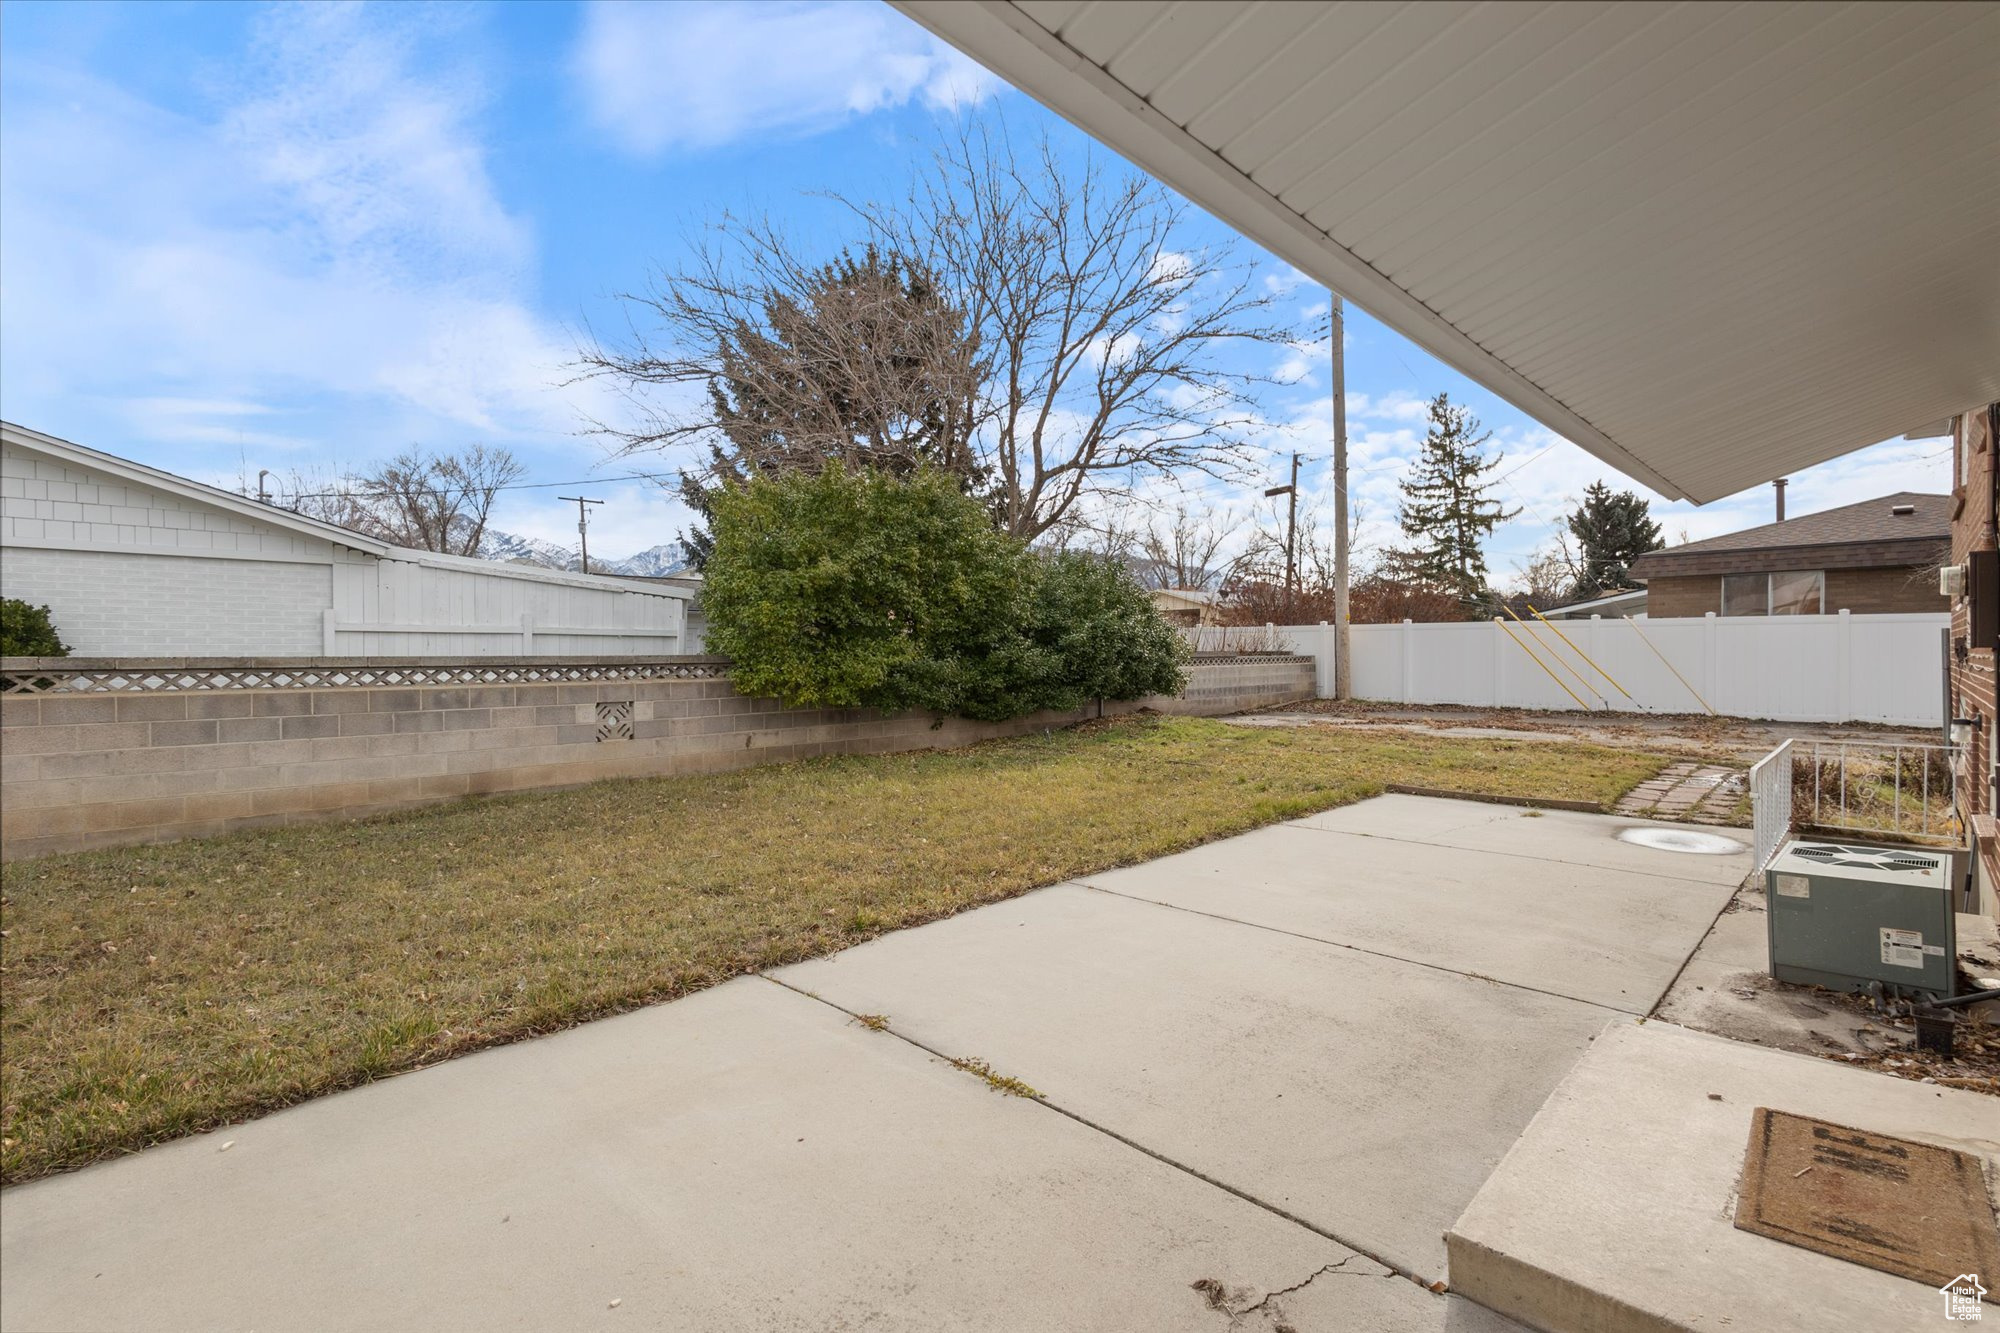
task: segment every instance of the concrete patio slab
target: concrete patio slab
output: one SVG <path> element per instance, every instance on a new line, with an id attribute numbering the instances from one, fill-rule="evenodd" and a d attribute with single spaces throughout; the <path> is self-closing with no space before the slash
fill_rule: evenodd
<path id="1" fill-rule="evenodd" d="M 1763 1106 L 1974 1153 L 1986 1161 L 1989 1178 L 2000 1165 L 2000 1115 L 1992 1098 L 1903 1080 L 1654 1023 L 1618 1023 L 1578 1063 L 1450 1232 L 1450 1282 L 1459 1293 L 1546 1330 L 1756 1330 L 1760 1333 L 1824 1333 L 1830 1329 L 1912 1329 L 1945 1327 L 1943 1298 L 1929 1286 L 1734 1228 L 1735 1197 L 1754 1108 Z"/>
<path id="2" fill-rule="evenodd" d="M 1590 866 L 1560 857 L 1578 843 L 1588 849 L 1624 823 L 1592 815 L 1585 830 L 1552 819 L 1523 820 L 1521 810 L 1491 806 L 1507 814 L 1444 831 L 1469 842 L 1502 840 L 1520 824 L 1538 832 L 1552 859 L 1320 829 L 1304 824 L 1280 825 L 1137 866 L 1089 877 L 1086 883 L 1109 892 L 1221 916 L 1492 978 L 1640 1015 L 1657 1003 L 1731 895 L 1732 887 L 1708 881 Z M 1633 846 L 1633 852 L 1665 859 L 1674 855 Z"/>
<path id="3" fill-rule="evenodd" d="M 8 1193 L 0 1210 L 1 1324 L 10 1331 L 280 1329 L 1223 1329 L 1229 1325 L 1189 1284 L 1208 1278 L 1258 1297 L 1347 1259 L 1331 1301 L 1360 1301 L 1361 1326 L 1416 1330 L 1446 1328 L 1447 1303 L 1317 1235 L 1028 1100 L 1004 1096 L 891 1036 L 865 1031 L 829 1007 L 752 977 L 680 1001 L 450 1063 Z"/>
<path id="4" fill-rule="evenodd" d="M 1063 885 L 898 934 L 773 974 L 853 1011 L 885 1014 L 896 1031 L 952 1056 L 980 1058 L 1035 1087 L 1055 1105 L 1279 1208 L 1427 1281 L 1444 1276 L 1443 1234 L 1551 1090 L 1613 1013 L 1598 1006 L 1074 886 Z"/>
<path id="5" fill-rule="evenodd" d="M 1383 839 L 1476 850 L 1729 886 L 1741 883 L 1752 867 L 1747 832 L 1717 831 L 1745 842 L 1742 852 L 1723 856 L 1662 851 L 1618 840 L 1617 833 L 1634 827 L 1685 831 L 1685 824 L 1555 810 L 1529 811 L 1514 805 L 1391 794 L 1295 820 L 1297 825 Z"/>

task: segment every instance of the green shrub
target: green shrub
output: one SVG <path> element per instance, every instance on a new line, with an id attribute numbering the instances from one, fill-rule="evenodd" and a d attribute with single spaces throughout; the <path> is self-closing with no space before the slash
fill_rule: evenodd
<path id="1" fill-rule="evenodd" d="M 732 659 L 735 684 L 746 693 L 774 696 L 793 706 L 911 708 L 993 722 L 1045 708 L 1074 708 L 1094 698 L 1127 699 L 1180 688 L 1186 657 L 1183 641 L 1154 611 L 1144 593 L 1117 566 L 1074 555 L 1040 556 L 994 530 L 984 509 L 946 476 L 925 472 L 907 480 L 833 469 L 817 476 L 763 477 L 714 497 L 714 551 L 705 570 L 703 598 L 710 647 Z"/>
<path id="2" fill-rule="evenodd" d="M 69 655 L 70 649 L 57 635 L 48 606 L 34 606 L 20 599 L 0 599 L 0 656 L 61 657 Z"/>

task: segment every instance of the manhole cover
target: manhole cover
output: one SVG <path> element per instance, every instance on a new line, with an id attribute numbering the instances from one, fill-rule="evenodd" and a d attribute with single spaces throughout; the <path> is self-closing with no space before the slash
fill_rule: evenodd
<path id="1" fill-rule="evenodd" d="M 1979 1161 L 1965 1153 L 1759 1107 L 1755 1110 L 1735 1222 L 1738 1228 L 1931 1285 L 1950 1284 L 1961 1274 L 2000 1272 L 2000 1242 Z"/>
<path id="2" fill-rule="evenodd" d="M 1724 855 L 1745 851 L 1744 845 L 1738 840 L 1717 834 L 1691 830 L 1636 827 L 1621 831 L 1617 836 L 1619 840 L 1653 849 L 1675 852 L 1714 855 Z"/>

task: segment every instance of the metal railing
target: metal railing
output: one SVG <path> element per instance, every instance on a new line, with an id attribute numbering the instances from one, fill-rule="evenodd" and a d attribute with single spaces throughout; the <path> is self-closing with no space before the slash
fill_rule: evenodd
<path id="1" fill-rule="evenodd" d="M 1793 805 L 1805 807 L 1800 825 L 1847 832 L 1921 838 L 1953 838 L 1961 831 L 1956 810 L 1956 749 L 1944 744 L 1854 740 L 1806 740 L 1793 743 Z"/>
<path id="2" fill-rule="evenodd" d="M 1763 869 L 1788 835 L 1798 827 L 1875 837 L 1946 840 L 1958 837 L 1955 748 L 1940 744 L 1855 740 L 1787 740 L 1750 769 L 1754 851 L 1757 869 Z"/>
<path id="3" fill-rule="evenodd" d="M 1749 778 L 1752 807 L 1754 865 L 1756 871 L 1762 871 L 1769 863 L 1793 826 L 1793 740 L 1786 740 L 1751 768 Z"/>

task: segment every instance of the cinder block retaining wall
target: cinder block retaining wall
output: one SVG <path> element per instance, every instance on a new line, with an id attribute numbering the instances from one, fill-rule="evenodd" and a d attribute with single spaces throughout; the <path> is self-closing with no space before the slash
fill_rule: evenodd
<path id="1" fill-rule="evenodd" d="M 250 827 L 362 815 L 462 796 L 573 785 L 604 778 L 706 772 L 827 754 L 860 754 L 950 747 L 1057 726 L 1097 715 L 1096 707 L 987 724 L 858 710 L 800 710 L 738 694 L 725 676 L 702 679 L 667 678 L 407 686 L 388 684 L 10 694 L 0 701 L 0 847 L 6 859 L 90 847 L 160 841 Z M 1103 706 L 1107 715 L 1147 707 L 1174 713 L 1214 715 L 1313 697 L 1311 658 L 1267 657 L 1234 661 L 1198 660 L 1182 696 Z M 298 673 L 317 678 L 366 665 L 328 659 Z M 677 659 L 683 670 L 721 670 L 713 660 Z M 23 662 L 8 660 L 8 678 L 19 685 Z"/>

